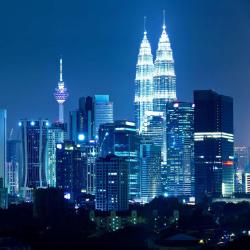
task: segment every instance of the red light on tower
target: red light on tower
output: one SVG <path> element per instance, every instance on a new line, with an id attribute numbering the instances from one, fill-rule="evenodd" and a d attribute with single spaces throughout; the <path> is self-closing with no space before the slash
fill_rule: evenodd
<path id="1" fill-rule="evenodd" d="M 223 162 L 223 165 L 226 166 L 233 166 L 233 161 L 229 161 L 231 160 Z"/>

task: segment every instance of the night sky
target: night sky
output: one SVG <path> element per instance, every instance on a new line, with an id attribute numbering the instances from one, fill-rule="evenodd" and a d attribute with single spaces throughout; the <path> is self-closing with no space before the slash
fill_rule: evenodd
<path id="1" fill-rule="evenodd" d="M 66 104 L 65 118 L 69 116 L 67 111 L 77 109 L 78 97 L 97 94 L 110 94 L 111 100 L 114 101 L 115 119 L 133 119 L 133 105 L 135 68 L 139 46 L 143 35 L 143 17 L 147 16 L 147 29 L 154 55 L 161 32 L 162 20 L 162 10 L 166 9 L 166 19 L 167 29 L 173 49 L 177 79 L 177 95 L 179 100 L 192 101 L 192 90 L 197 89 L 213 89 L 219 93 L 234 97 L 234 110 L 236 143 L 250 145 L 250 12 L 250 0 L 129 0 L 125 1 L 117 0 L 39 0 L 14 0 L 0 2 L 0 108 L 6 108 L 8 112 L 8 127 L 17 129 L 18 118 L 47 118 L 53 121 L 58 117 L 58 107 L 52 95 L 59 78 L 59 55 L 63 54 L 64 66 L 64 77 L 65 83 L 70 92 L 70 97 Z"/>

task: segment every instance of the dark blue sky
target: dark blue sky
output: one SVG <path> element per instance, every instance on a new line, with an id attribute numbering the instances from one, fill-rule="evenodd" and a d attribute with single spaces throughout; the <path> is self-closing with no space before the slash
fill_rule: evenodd
<path id="1" fill-rule="evenodd" d="M 53 96 L 53 91 L 57 84 L 58 78 L 58 65 L 59 55 L 62 54 L 64 59 L 64 79 L 70 92 L 70 98 L 66 104 L 66 118 L 69 110 L 76 108 L 79 97 L 96 94 L 109 94 L 114 102 L 116 119 L 133 119 L 133 103 L 135 68 L 139 46 L 143 34 L 143 17 L 147 15 L 147 30 L 154 54 L 161 31 L 162 21 L 162 10 L 166 9 L 166 17 L 167 29 L 174 53 L 177 82 L 177 95 L 179 100 L 192 100 L 192 90 L 197 89 L 213 89 L 222 94 L 233 96 L 235 107 L 235 132 L 237 144 L 250 144 L 250 34 L 250 0 L 129 0 L 125 1 L 117 0 L 42 0 L 38 1 L 30 0 L 0 1 L 0 107 L 8 109 L 8 125 L 15 128 L 19 118 L 33 118 L 44 117 L 54 121 L 58 114 L 58 108 Z"/>

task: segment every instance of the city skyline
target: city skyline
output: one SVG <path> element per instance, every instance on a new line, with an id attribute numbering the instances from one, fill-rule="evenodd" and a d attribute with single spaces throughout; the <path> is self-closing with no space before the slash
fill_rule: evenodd
<path id="1" fill-rule="evenodd" d="M 65 109 L 65 120 L 68 120 L 68 111 L 73 110 L 77 107 L 78 97 L 96 94 L 109 94 L 114 103 L 115 119 L 128 119 L 133 120 L 133 106 L 135 67 L 143 26 L 143 17 L 147 15 L 147 31 L 154 58 L 162 26 L 162 10 L 166 8 L 166 24 L 174 55 L 177 79 L 177 91 L 179 100 L 192 101 L 192 91 L 196 89 L 214 89 L 222 94 L 232 96 L 235 101 L 235 143 L 249 145 L 250 137 L 247 129 L 250 122 L 245 111 L 249 101 L 244 88 L 248 82 L 247 59 L 250 52 L 249 43 L 250 36 L 245 28 L 248 20 L 247 11 L 250 7 L 246 0 L 234 5 L 235 1 L 227 1 L 227 8 L 223 9 L 225 1 L 208 1 L 201 4 L 196 1 L 192 1 L 188 4 L 177 1 L 160 1 L 155 5 L 146 1 L 139 7 L 141 0 L 133 4 L 114 4 L 114 1 L 108 1 L 104 4 L 94 1 L 90 4 L 76 1 L 67 9 L 66 1 L 55 1 L 51 3 L 45 1 L 43 4 L 37 5 L 30 3 L 22 7 L 18 3 L 13 9 L 16 16 L 12 21 L 3 12 L 1 17 L 6 25 L 2 28 L 3 36 L 1 43 L 0 81 L 3 87 L 0 97 L 0 107 L 8 110 L 8 129 L 17 129 L 18 120 L 25 117 L 34 118 L 47 118 L 53 122 L 57 118 L 58 108 L 53 96 L 53 91 L 58 79 L 58 60 L 61 53 L 64 59 L 64 75 L 65 83 L 71 94 Z M 113 23 L 106 13 L 114 13 L 117 22 Z M 10 6 L 7 2 L 0 11 L 9 10 Z M 47 21 L 43 15 L 43 10 L 48 14 Z M 98 66 L 106 58 L 106 65 Z M 17 24 L 18 15 L 24 16 Z M 58 22 L 57 18 L 61 15 L 65 17 Z M 95 10 L 93 14 L 89 13 L 90 8 Z M 126 17 L 131 10 L 131 18 Z M 32 23 L 28 22 L 30 18 L 34 19 Z M 236 36 L 232 30 L 238 30 Z M 222 31 L 225 36 L 219 36 Z M 119 52 L 114 54 L 113 49 Z M 21 7 L 22 11 L 16 12 Z M 196 19 L 201 22 L 196 24 Z M 47 26 L 52 23 L 51 27 Z"/>

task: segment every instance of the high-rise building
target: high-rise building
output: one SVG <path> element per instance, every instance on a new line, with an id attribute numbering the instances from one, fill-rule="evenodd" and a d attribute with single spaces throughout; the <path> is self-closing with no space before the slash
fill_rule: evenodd
<path id="1" fill-rule="evenodd" d="M 116 155 L 117 156 L 124 157 L 128 163 L 129 173 L 129 199 L 133 200 L 140 198 L 140 166 L 138 158 L 139 142 L 135 124 L 134 122 L 126 121 L 116 121 L 113 123 L 102 124 L 100 127 L 99 132 L 100 156 L 105 157 L 110 154 Z"/>
<path id="2" fill-rule="evenodd" d="M 148 137 L 142 136 L 140 142 L 140 152 L 139 156 L 141 169 L 141 198 L 143 202 L 147 202 L 158 196 L 162 195 L 161 176 L 161 147 L 156 145 L 152 142 L 151 137 Z"/>
<path id="3" fill-rule="evenodd" d="M 113 121 L 113 102 L 110 102 L 109 99 L 109 95 L 94 95 L 94 127 L 95 127 L 94 131 L 94 135 L 95 137 L 99 135 L 98 134 L 99 128 L 101 124 L 110 123 L 114 122 Z"/>
<path id="4" fill-rule="evenodd" d="M 147 37 L 147 33 L 145 29 L 143 39 L 140 46 L 137 64 L 136 66 L 135 89 L 135 97 L 134 101 L 135 109 L 135 115 L 136 127 L 139 132 L 142 132 L 143 128 L 144 118 L 146 111 L 153 111 L 153 74 L 154 70 L 153 57 L 151 51 L 151 47 Z"/>
<path id="5" fill-rule="evenodd" d="M 244 180 L 245 186 L 245 192 L 246 194 L 250 194 L 250 173 L 246 173 L 244 174 L 245 182 Z"/>
<path id="6" fill-rule="evenodd" d="M 211 90 L 202 90 L 198 91 L 194 91 L 194 102 L 195 106 L 194 117 L 194 142 L 195 164 L 195 192 L 196 200 L 199 202 L 204 195 L 211 197 L 230 197 L 234 191 L 234 143 L 233 120 L 233 100 L 231 97 L 220 95 Z"/>
<path id="7" fill-rule="evenodd" d="M 235 176 L 235 191 L 236 193 L 240 193 L 244 192 L 244 182 L 243 177 L 246 170 L 247 172 L 247 170 L 249 166 L 249 161 L 250 157 L 249 152 L 249 148 L 245 146 L 236 146 L 238 147 L 234 147 L 234 152 Z"/>
<path id="8" fill-rule="evenodd" d="M 90 140 L 94 138 L 94 109 L 93 98 L 89 96 L 87 98 L 83 97 L 79 98 L 79 105 L 78 110 L 70 112 L 70 140 L 73 140 L 77 144 L 78 140 L 79 135 L 84 136 L 85 139 Z"/>
<path id="9" fill-rule="evenodd" d="M 104 158 L 101 157 L 97 159 L 96 166 L 96 197 L 95 195 L 96 201 L 95 207 L 97 210 L 108 211 L 112 210 L 117 211 L 128 210 L 128 162 L 122 157 L 111 155 L 109 155 Z"/>
<path id="10" fill-rule="evenodd" d="M 109 101 L 109 95 L 96 95 L 93 97 L 88 96 L 86 97 L 81 97 L 79 100 L 79 105 L 78 110 L 70 112 L 70 139 L 78 143 L 78 135 L 84 136 L 85 140 L 90 140 L 97 139 L 98 131 L 100 124 L 108 123 L 109 122 L 113 122 L 113 103 Z"/>
<path id="11" fill-rule="evenodd" d="M 5 186 L 4 188 L 3 182 L 3 179 L 4 178 L 0 177 L 0 208 L 3 209 L 7 209 L 8 207 L 8 190 Z"/>
<path id="12" fill-rule="evenodd" d="M 15 140 L 11 139 L 7 141 L 7 153 L 6 172 L 6 186 L 8 189 L 8 193 L 14 196 L 19 194 L 19 178 L 21 174 L 22 170 L 21 148 L 21 141 L 19 140 Z"/>
<path id="13" fill-rule="evenodd" d="M 19 124 L 21 131 L 22 155 L 23 168 L 21 177 L 20 178 L 20 189 L 22 197 L 28 200 L 32 200 L 32 190 L 35 188 L 42 188 L 47 187 L 46 172 L 46 165 L 47 161 L 46 158 L 47 144 L 48 134 L 48 128 L 49 124 L 48 120 L 28 120 L 24 119 L 19 122 Z"/>
<path id="14" fill-rule="evenodd" d="M 161 160 L 162 164 L 166 164 L 166 132 L 165 127 L 166 129 L 166 122 L 164 114 L 164 112 L 148 111 L 145 112 L 144 125 L 142 135 L 150 138 L 153 143 L 161 149 Z"/>
<path id="15" fill-rule="evenodd" d="M 158 47 L 156 54 L 156 58 L 154 63 L 153 90 L 154 97 L 153 102 L 153 110 L 163 112 L 165 113 L 166 109 L 166 103 L 176 100 L 176 78 L 174 66 L 174 62 L 173 55 L 168 35 L 166 31 L 165 16 L 165 11 L 164 13 L 163 24 L 162 28 L 162 32 L 161 36 L 159 40 Z"/>
<path id="16" fill-rule="evenodd" d="M 5 181 L 6 175 L 5 171 L 6 157 L 6 140 L 7 122 L 7 111 L 3 109 L 1 109 L 0 112 L 0 178 L 2 178 L 3 183 L 3 187 L 5 187 Z"/>
<path id="17" fill-rule="evenodd" d="M 57 102 L 58 102 L 59 108 L 59 121 L 60 123 L 64 123 L 64 103 L 68 98 L 69 94 L 67 89 L 64 84 L 63 78 L 62 65 L 62 58 L 60 58 L 60 78 L 58 83 L 58 87 L 55 89 L 54 96 Z"/>
<path id="18" fill-rule="evenodd" d="M 162 176 L 163 180 L 163 193 L 168 196 L 194 197 L 194 104 L 185 102 L 174 102 L 167 104 L 166 113 L 167 149 L 167 165 L 165 171 Z"/>
<path id="19" fill-rule="evenodd" d="M 77 200 L 80 196 L 82 192 L 86 192 L 87 179 L 86 162 L 86 158 L 82 154 L 80 147 L 80 145 L 76 145 L 73 141 L 64 141 L 64 143 L 57 144 L 56 155 L 56 186 L 64 190 L 65 197 L 73 201 Z"/>
<path id="20" fill-rule="evenodd" d="M 56 145 L 60 143 L 63 143 L 66 135 L 67 130 L 66 123 L 56 122 L 51 124 L 48 128 L 48 140 L 47 155 L 46 160 L 47 158 L 47 166 L 46 170 L 47 182 L 48 186 L 52 187 L 56 187 Z"/>
<path id="21" fill-rule="evenodd" d="M 83 140 L 78 142 L 80 143 L 76 145 L 78 146 L 76 147 L 80 147 L 81 153 L 81 157 L 84 157 L 86 160 L 86 189 L 83 190 L 84 193 L 94 195 L 95 193 L 95 178 L 96 164 L 96 160 L 99 156 L 99 146 L 97 142 L 98 141 L 93 140 L 87 141 L 88 140 Z"/>

